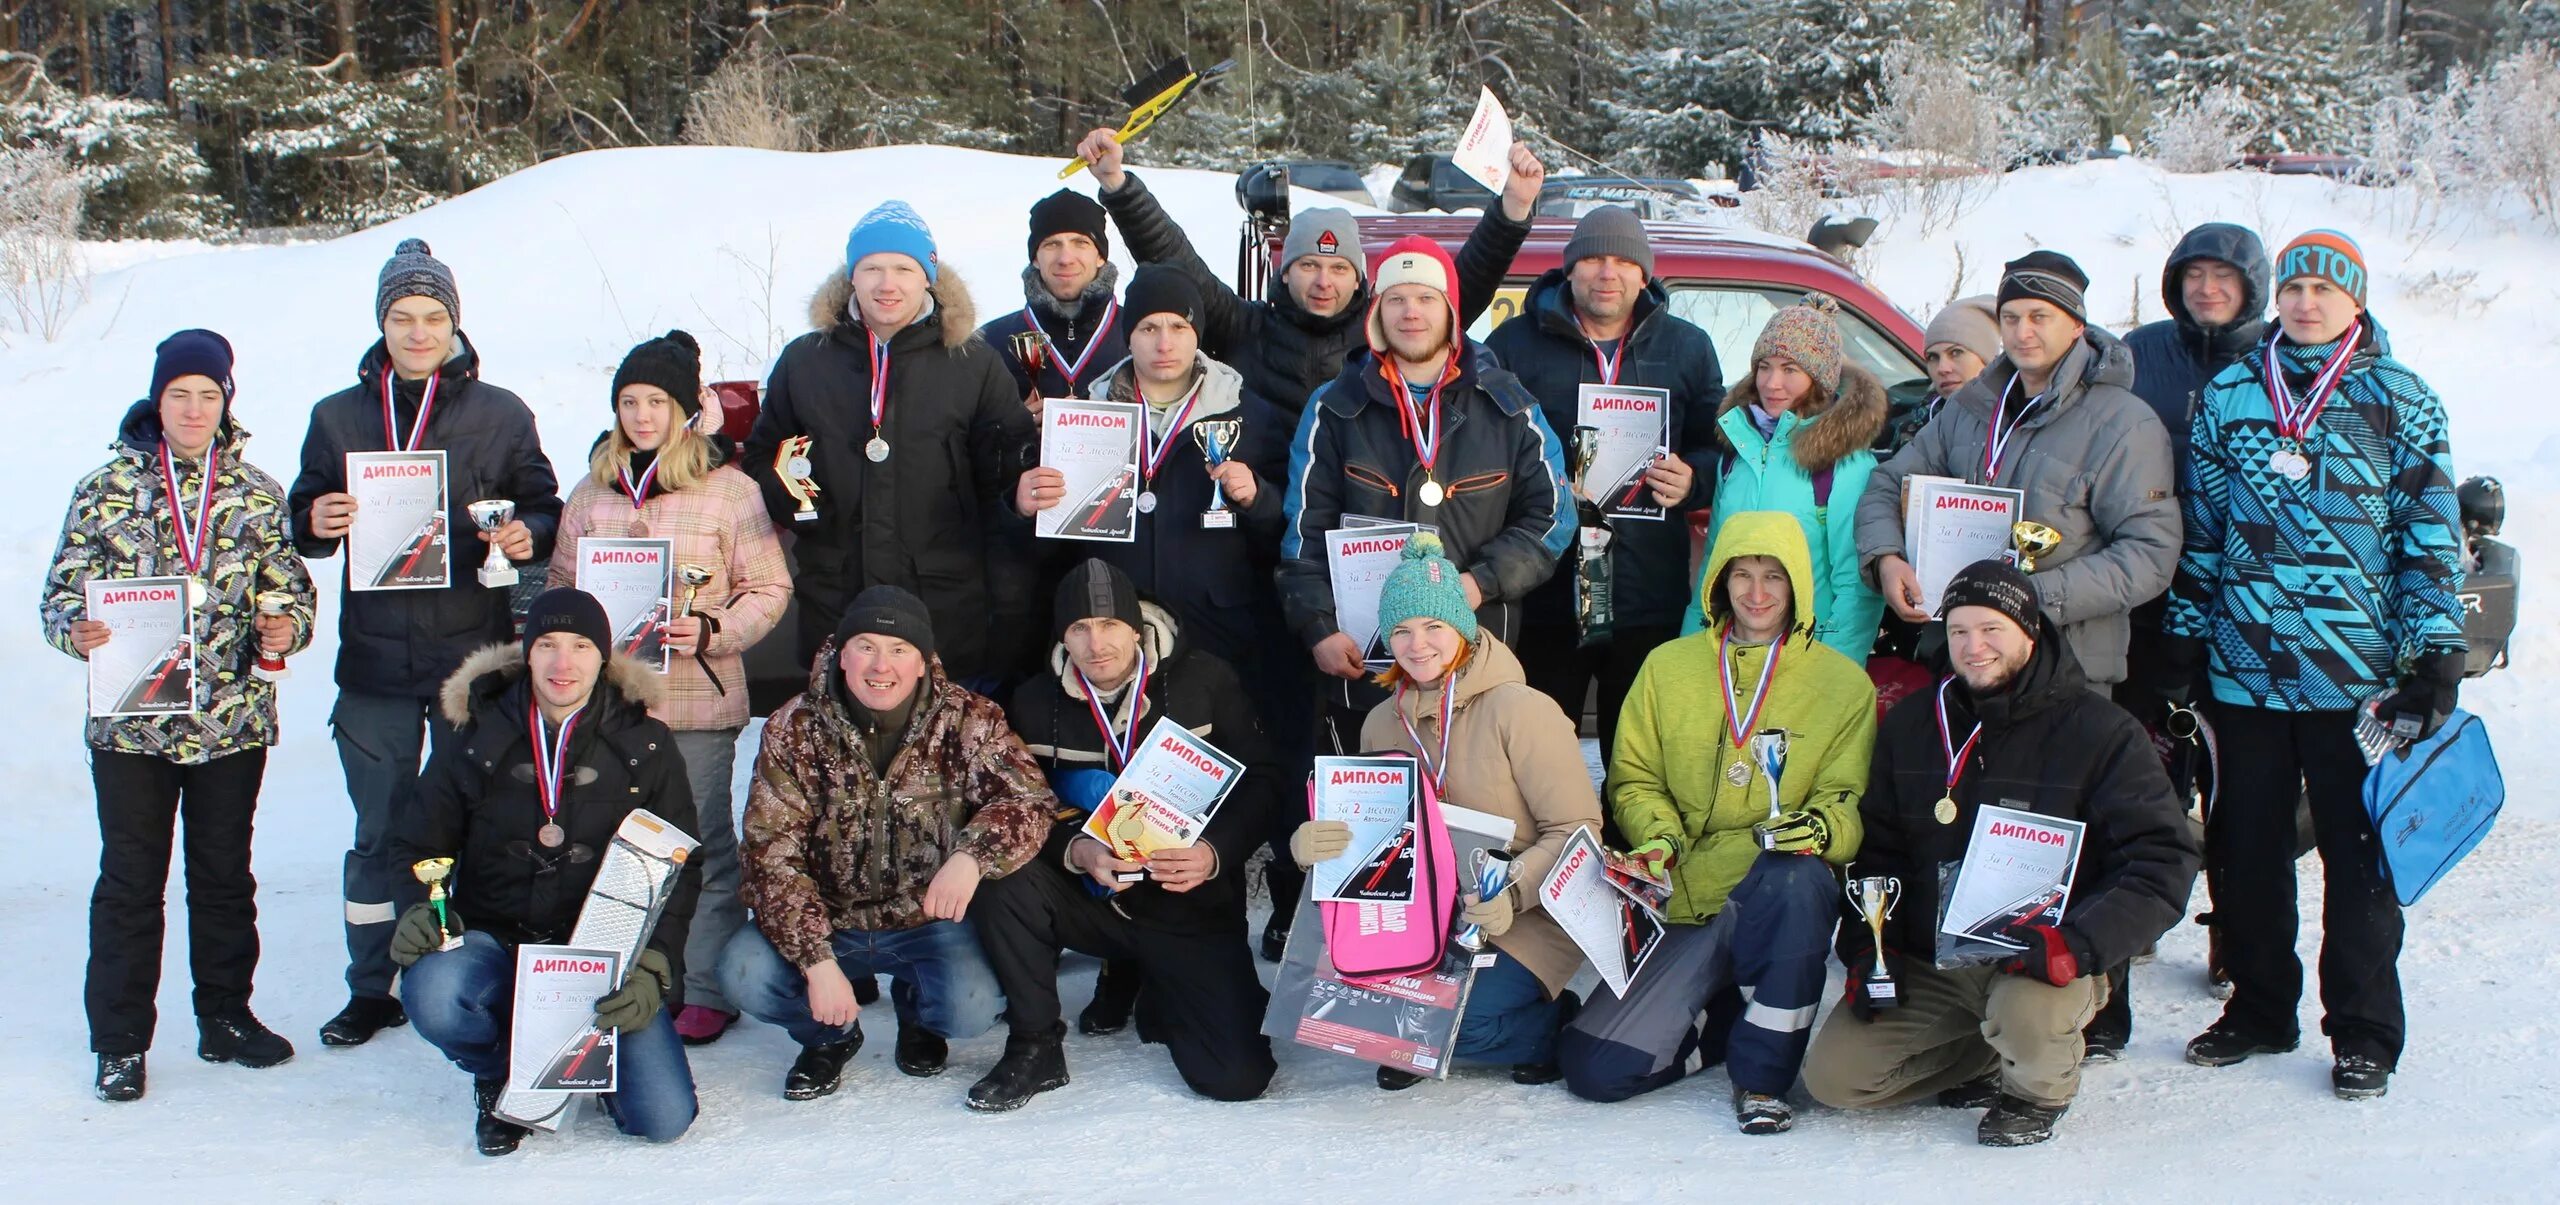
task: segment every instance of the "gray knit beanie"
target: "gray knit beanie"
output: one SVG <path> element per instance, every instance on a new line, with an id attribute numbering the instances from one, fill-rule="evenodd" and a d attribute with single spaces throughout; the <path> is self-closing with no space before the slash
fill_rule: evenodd
<path id="1" fill-rule="evenodd" d="M 412 238 L 401 241 L 380 272 L 377 297 L 377 327 L 384 323 L 391 305 L 407 297 L 422 296 L 438 301 L 445 306 L 455 328 L 461 325 L 457 285 L 451 270 L 434 256 L 425 240 Z"/>
<path id="2" fill-rule="evenodd" d="M 1582 259 L 1604 255 L 1614 256 L 1638 264 L 1650 279 L 1655 269 L 1654 253 L 1641 222 L 1633 212 L 1621 206 L 1610 205 L 1596 208 L 1581 218 L 1563 251 L 1563 264 L 1568 271 Z"/>

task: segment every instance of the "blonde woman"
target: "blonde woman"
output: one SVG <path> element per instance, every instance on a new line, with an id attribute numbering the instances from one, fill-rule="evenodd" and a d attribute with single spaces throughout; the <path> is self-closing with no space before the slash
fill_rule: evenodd
<path id="1" fill-rule="evenodd" d="M 750 714 L 742 654 L 777 624 L 793 591 L 778 540 L 754 482 L 732 463 L 728 440 L 706 431 L 698 344 L 681 329 L 636 346 L 625 358 L 612 382 L 615 423 L 597 440 L 587 473 L 565 504 L 548 578 L 552 588 L 575 585 L 579 544 L 585 537 L 671 539 L 676 563 L 709 573 L 699 588 L 677 582 L 678 615 L 669 621 L 665 638 L 674 652 L 663 697 L 650 711 L 674 732 L 699 814 L 702 888 L 686 942 L 683 992 L 673 1000 L 676 1029 L 690 1045 L 716 1041 L 738 1014 L 720 992 L 715 972 L 720 951 L 745 919 L 737 897 L 738 867 L 731 789 L 736 741 Z"/>

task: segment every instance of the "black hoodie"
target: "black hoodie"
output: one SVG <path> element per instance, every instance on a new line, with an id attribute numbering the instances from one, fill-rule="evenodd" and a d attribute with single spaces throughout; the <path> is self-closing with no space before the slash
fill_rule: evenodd
<path id="1" fill-rule="evenodd" d="M 1887 945 L 1921 963 L 1933 958 L 1939 912 L 1938 867 L 1962 859 L 1980 806 L 1989 804 L 2087 823 L 2077 873 L 2061 928 L 2088 974 L 2121 965 L 2181 918 L 2200 857 L 2196 841 L 2153 745 L 2132 716 L 2091 689 L 2069 647 L 2047 618 L 2039 617 L 2039 638 L 2030 659 L 2008 689 L 1976 700 L 1960 681 L 1948 689 L 1949 725 L 1960 744 L 1979 719 L 1984 728 L 1953 796 L 1958 806 L 1953 822 L 1940 823 L 1935 804 L 1946 795 L 1947 757 L 1937 723 L 1935 689 L 1910 696 L 1887 713 L 1877 736 L 1868 791 L 1859 806 L 1865 834 L 1849 876 L 1891 875 L 1903 881 L 1903 897 L 1886 928 Z M 1845 910 L 1837 946 L 1851 967 L 1872 954 L 1865 923 Z"/>
<path id="2" fill-rule="evenodd" d="M 2244 227 L 2220 222 L 2197 226 L 2180 239 L 2164 267 L 2161 280 L 2162 299 L 2171 317 L 2143 325 L 2123 337 L 2136 362 L 2133 391 L 2152 407 L 2170 433 L 2177 464 L 2185 464 L 2192 415 L 2207 384 L 2234 360 L 2254 350 L 2265 336 L 2272 264 L 2259 237 Z M 2243 278 L 2243 300 L 2237 322 L 2208 328 L 2195 322 L 2185 307 L 2180 276 L 2188 264 L 2198 260 L 2216 260 L 2238 267 Z"/>

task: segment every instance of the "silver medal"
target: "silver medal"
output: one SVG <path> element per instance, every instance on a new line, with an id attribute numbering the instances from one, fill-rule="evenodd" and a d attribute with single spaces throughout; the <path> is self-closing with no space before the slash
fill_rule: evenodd
<path id="1" fill-rule="evenodd" d="M 1752 766 L 1746 761 L 1735 761 L 1727 764 L 1724 776 L 1730 784 L 1736 787 L 1747 787 L 1752 779 Z"/>
<path id="2" fill-rule="evenodd" d="M 2287 447 L 2279 449 L 2270 456 L 2269 463 L 2272 469 L 2289 480 L 2298 482 L 2307 478 L 2311 465 L 2306 455 L 2294 448 Z"/>
<path id="3" fill-rule="evenodd" d="M 865 444 L 865 454 L 868 460 L 874 463 L 884 463 L 890 456 L 890 447 L 886 439 L 875 436 Z"/>
<path id="4" fill-rule="evenodd" d="M 1419 491 L 1419 498 L 1424 506 L 1436 508 L 1441 505 L 1445 497 L 1445 488 L 1435 480 L 1427 479 Z"/>
<path id="5" fill-rule="evenodd" d="M 1141 492 L 1137 495 L 1136 504 L 1137 510 L 1144 514 L 1152 514 L 1157 506 L 1157 496 L 1150 490 Z"/>

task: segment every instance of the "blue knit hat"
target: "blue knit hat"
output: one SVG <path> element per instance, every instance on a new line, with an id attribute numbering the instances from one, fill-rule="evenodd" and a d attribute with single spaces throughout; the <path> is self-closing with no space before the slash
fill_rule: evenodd
<path id="1" fill-rule="evenodd" d="M 867 256 L 878 253 L 894 253 L 908 256 L 919 265 L 931 283 L 938 283 L 938 265 L 936 244 L 929 228 L 913 208 L 903 201 L 891 200 L 879 205 L 861 218 L 849 235 L 845 253 L 845 265 L 849 271 Z"/>
<path id="2" fill-rule="evenodd" d="M 1404 547 L 1401 562 L 1389 573 L 1380 596 L 1378 630 L 1382 637 L 1406 620 L 1417 617 L 1436 618 L 1450 625 L 1471 643 L 1478 636 L 1478 620 L 1467 604 L 1457 567 L 1442 555 L 1443 543 L 1435 533 L 1417 532 Z"/>
<path id="3" fill-rule="evenodd" d="M 219 385 L 227 404 L 237 392 L 233 376 L 233 349 L 223 336 L 209 330 L 189 329 L 172 334 L 158 346 L 148 398 L 156 402 L 172 381 L 184 376 L 199 375 L 209 378 Z"/>

